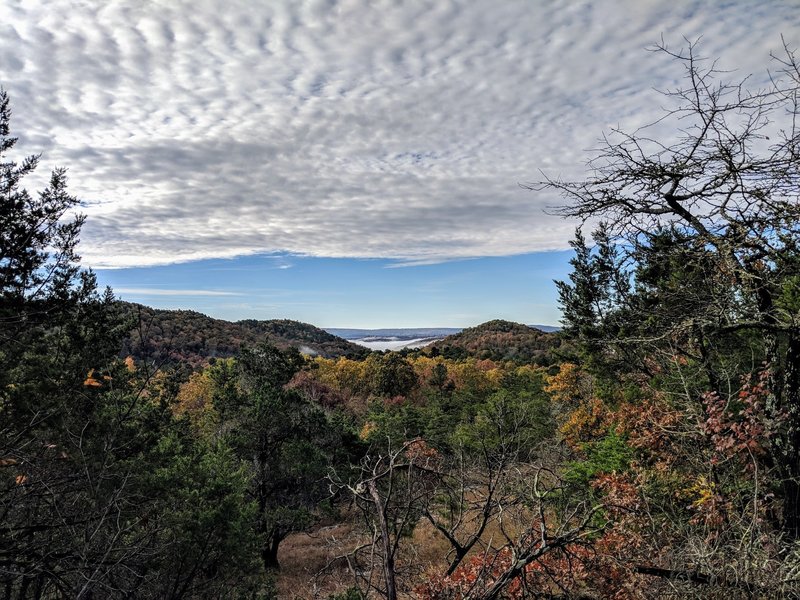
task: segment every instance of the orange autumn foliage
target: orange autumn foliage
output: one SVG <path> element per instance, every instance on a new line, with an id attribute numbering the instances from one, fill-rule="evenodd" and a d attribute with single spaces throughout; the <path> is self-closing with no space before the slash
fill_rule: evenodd
<path id="1" fill-rule="evenodd" d="M 589 566 L 594 553 L 587 545 L 572 544 L 565 547 L 551 550 L 525 567 L 522 573 L 505 587 L 500 597 L 509 600 L 520 600 L 533 597 L 548 597 L 560 590 L 581 591 L 590 574 Z M 483 552 L 473 555 L 449 576 L 434 576 L 414 590 L 420 600 L 463 600 L 483 597 L 503 574 L 512 568 L 515 558 L 510 548 L 505 547 L 493 552 Z"/>
<path id="2" fill-rule="evenodd" d="M 646 451 L 646 455 L 650 457 L 658 471 L 667 472 L 675 462 L 680 460 L 684 450 L 679 446 L 687 436 L 678 434 L 689 427 L 687 414 L 670 405 L 661 398 L 655 397 L 635 403 L 623 403 L 616 411 L 614 418 L 617 433 L 624 434 L 629 445 L 634 448 Z"/>
<path id="3" fill-rule="evenodd" d="M 87 375 L 87 377 L 83 383 L 84 386 L 89 387 L 102 387 L 102 382 L 98 380 L 95 376 L 95 370 L 91 369 Z"/>
<path id="4" fill-rule="evenodd" d="M 549 394 L 553 402 L 567 407 L 573 407 L 590 398 L 592 394 L 590 379 L 578 366 L 572 363 L 566 362 L 560 365 L 558 373 L 546 377 L 544 390 Z"/>
<path id="5" fill-rule="evenodd" d="M 570 412 L 566 420 L 559 428 L 562 437 L 567 444 L 574 449 L 578 449 L 583 443 L 598 439 L 606 433 L 611 419 L 611 414 L 600 399 L 593 398 L 585 404 Z"/>

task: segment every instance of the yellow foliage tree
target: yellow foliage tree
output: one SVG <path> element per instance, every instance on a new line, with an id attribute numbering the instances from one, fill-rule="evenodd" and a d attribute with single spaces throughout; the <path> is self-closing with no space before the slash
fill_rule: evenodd
<path id="1" fill-rule="evenodd" d="M 581 371 L 579 367 L 572 363 L 566 362 L 561 364 L 557 373 L 546 377 L 545 391 L 549 394 L 554 403 L 573 408 L 587 402 L 592 396 L 592 390 L 591 381 L 588 375 Z"/>
<path id="2" fill-rule="evenodd" d="M 177 395 L 173 410 L 176 417 L 186 416 L 192 427 L 197 433 L 209 435 L 214 429 L 218 421 L 218 414 L 213 405 L 214 382 L 206 371 L 192 374 L 187 382 L 182 385 Z"/>

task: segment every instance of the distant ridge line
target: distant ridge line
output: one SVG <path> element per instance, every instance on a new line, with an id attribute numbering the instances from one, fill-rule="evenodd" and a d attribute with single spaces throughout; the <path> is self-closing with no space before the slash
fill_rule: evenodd
<path id="1" fill-rule="evenodd" d="M 327 332 L 337 336 L 348 340 L 369 338 L 387 338 L 391 337 L 399 339 L 433 338 L 444 337 L 460 333 L 469 327 L 458 328 L 436 327 L 430 328 L 377 328 L 373 329 L 365 328 L 322 328 Z M 561 328 L 556 326 L 533 324 L 527 326 L 547 333 L 559 331 Z"/>

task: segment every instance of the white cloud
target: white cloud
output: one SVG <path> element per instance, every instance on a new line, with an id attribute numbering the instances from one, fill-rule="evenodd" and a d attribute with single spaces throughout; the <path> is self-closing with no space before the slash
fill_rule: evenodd
<path id="1" fill-rule="evenodd" d="M 213 290 L 183 289 L 134 288 L 127 287 L 118 287 L 114 290 L 117 295 L 124 296 L 148 296 L 152 297 L 157 296 L 194 297 L 196 296 L 201 297 L 207 296 L 211 297 L 224 296 L 240 296 L 241 294 L 232 292 Z"/>
<path id="2" fill-rule="evenodd" d="M 11 93 L 15 127 L 25 152 L 44 151 L 44 166 L 69 166 L 72 190 L 89 202 L 81 249 L 86 263 L 96 267 L 121 267 L 274 252 L 319 256 L 396 258 L 406 264 L 564 248 L 574 226 L 544 213 L 545 206 L 559 204 L 557 196 L 520 190 L 516 183 L 539 179 L 539 171 L 580 177 L 586 149 L 610 126 L 636 127 L 658 116 L 663 101 L 651 88 L 675 86 L 681 69 L 664 57 L 643 51 L 661 37 L 674 44 L 703 35 L 702 52 L 722 58 L 722 66 L 762 74 L 783 33 L 791 44 L 800 42 L 800 14 L 794 2 L 744 0 L 724 3 L 623 0 L 604 2 L 451 0 L 276 2 L 172 0 L 157 2 L 122 1 L 8 0 L 0 5 L 0 83 Z"/>

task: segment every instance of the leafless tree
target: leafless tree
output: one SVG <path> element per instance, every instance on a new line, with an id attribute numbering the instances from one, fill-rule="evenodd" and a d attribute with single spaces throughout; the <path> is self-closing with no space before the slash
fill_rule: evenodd
<path id="1" fill-rule="evenodd" d="M 369 547 L 370 558 L 379 560 L 383 575 L 382 586 L 372 580 L 372 559 L 366 576 L 362 578 L 368 589 L 380 593 L 389 600 L 398 600 L 397 559 L 403 537 L 410 535 L 420 518 L 424 508 L 428 504 L 440 477 L 438 453 L 418 438 L 394 447 L 390 442 L 385 450 L 375 452 L 364 457 L 356 474 L 348 481 L 341 480 L 334 473 L 331 477 L 331 486 L 336 491 L 346 490 L 356 501 L 364 513 L 372 533 L 372 543 Z"/>
<path id="2" fill-rule="evenodd" d="M 668 344 L 704 367 L 707 388 L 717 391 L 721 381 L 732 379 L 725 362 L 744 347 L 770 376 L 766 414 L 774 431 L 769 458 L 775 464 L 782 489 L 784 533 L 792 539 L 800 539 L 800 302 L 800 156 L 800 62 L 785 42 L 782 54 L 774 57 L 777 68 L 762 89 L 752 89 L 749 78 L 731 83 L 715 63 L 702 60 L 695 43 L 675 52 L 662 43 L 654 49 L 683 65 L 685 86 L 663 92 L 671 106 L 656 123 L 632 133 L 616 130 L 603 140 L 590 163 L 592 171 L 587 180 L 574 182 L 550 178 L 530 188 L 558 190 L 568 202 L 558 212 L 564 216 L 602 223 L 601 235 L 607 243 L 607 274 L 603 284 L 612 290 L 604 299 L 605 315 L 587 311 L 607 323 L 609 313 L 626 320 L 604 341 L 621 348 L 647 344 L 667 350 Z M 663 260 L 669 251 L 685 276 L 679 285 L 649 291 L 636 279 L 638 266 Z M 649 327 L 625 332 L 627 323 L 638 318 Z M 645 292 L 652 302 L 642 303 Z"/>

